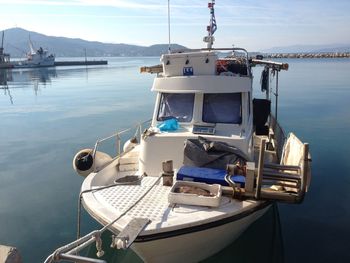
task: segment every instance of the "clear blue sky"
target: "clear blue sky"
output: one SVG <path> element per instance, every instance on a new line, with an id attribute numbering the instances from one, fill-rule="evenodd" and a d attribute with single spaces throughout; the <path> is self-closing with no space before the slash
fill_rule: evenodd
<path id="1" fill-rule="evenodd" d="M 167 25 L 167 0 L 158 1 L 152 0 L 0 0 L 0 30 L 17 26 L 48 35 L 74 37 L 105 42 L 149 45 L 168 42 Z M 350 0 L 267 0 L 263 1 L 253 0 L 217 0 L 215 8 L 218 29 L 215 35 L 216 39 L 215 47 L 228 47 L 232 45 L 244 47 L 251 51 L 264 49 L 276 46 L 285 46 L 299 44 L 313 45 L 339 43 L 350 44 Z M 172 42 L 182 44 L 188 47 L 193 48 L 204 46 L 202 39 L 206 32 L 206 26 L 210 20 L 206 0 L 170 0 L 171 6 L 171 18 Z"/>

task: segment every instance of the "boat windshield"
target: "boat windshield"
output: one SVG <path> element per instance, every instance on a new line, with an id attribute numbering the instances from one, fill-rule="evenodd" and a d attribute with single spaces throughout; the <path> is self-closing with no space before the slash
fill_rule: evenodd
<path id="1" fill-rule="evenodd" d="M 202 118 L 203 122 L 212 123 L 220 123 L 237 124 L 241 124 L 242 120 L 241 105 L 241 93 L 220 93 L 218 94 L 204 94 Z"/>
<path id="2" fill-rule="evenodd" d="M 174 117 L 180 122 L 191 122 L 193 116 L 193 112 L 194 100 L 195 96 L 194 93 L 161 93 L 161 99 L 157 119 L 158 121 L 162 121 L 172 117 Z"/>

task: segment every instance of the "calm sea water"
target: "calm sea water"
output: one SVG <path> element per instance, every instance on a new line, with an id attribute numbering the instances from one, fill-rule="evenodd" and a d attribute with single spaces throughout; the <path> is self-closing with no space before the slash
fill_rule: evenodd
<path id="1" fill-rule="evenodd" d="M 76 229 L 77 200 L 82 178 L 76 175 L 72 168 L 72 158 L 79 149 L 92 146 L 97 139 L 151 117 L 155 96 L 150 91 L 153 75 L 138 73 L 138 66 L 158 64 L 158 58 L 110 58 L 108 66 L 84 67 L 64 67 L 53 69 L 37 69 L 0 71 L 0 244 L 18 246 L 25 262 L 42 262 L 54 249 L 75 239 Z M 313 176 L 311 188 L 303 204 L 299 205 L 279 204 L 251 226 L 238 240 L 206 262 L 230 262 L 234 259 L 241 262 L 350 262 L 349 246 L 350 228 L 350 161 L 350 143 L 349 139 L 350 123 L 350 60 L 341 59 L 286 60 L 290 65 L 290 71 L 280 73 L 279 121 L 286 130 L 295 132 L 302 140 L 309 142 L 311 147 Z M 141 262 L 132 251 L 115 253 L 109 249 L 107 262 Z M 99 225 L 83 212 L 82 232 L 86 233 Z M 104 246 L 109 246 L 109 232 L 104 237 Z M 84 252 L 92 255 L 95 249 L 91 247 Z M 260 75 L 255 75 L 255 83 L 259 83 Z"/>

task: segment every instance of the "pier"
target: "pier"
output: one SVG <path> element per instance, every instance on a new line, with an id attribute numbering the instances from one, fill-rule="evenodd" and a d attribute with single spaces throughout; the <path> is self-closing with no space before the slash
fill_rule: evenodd
<path id="1" fill-rule="evenodd" d="M 325 52 L 323 53 L 272 53 L 264 54 L 262 55 L 266 58 L 350 58 L 350 52 Z"/>
<path id="2" fill-rule="evenodd" d="M 109 61 L 105 60 L 86 60 L 82 61 L 55 61 L 53 65 L 39 65 L 41 64 L 35 65 L 21 65 L 15 62 L 4 62 L 0 63 L 0 69 L 4 69 L 21 68 L 37 68 L 59 66 L 83 66 L 102 65 L 107 65 Z"/>
<path id="3" fill-rule="evenodd" d="M 90 60 L 87 60 L 83 61 L 55 61 L 54 66 L 74 66 L 87 65 L 85 66 L 94 65 L 107 65 L 108 63 L 108 61 L 106 60 L 96 60 L 88 61 Z"/>

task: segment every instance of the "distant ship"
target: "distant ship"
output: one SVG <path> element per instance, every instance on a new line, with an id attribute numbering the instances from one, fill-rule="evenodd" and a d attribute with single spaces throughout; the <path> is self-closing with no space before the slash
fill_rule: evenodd
<path id="1" fill-rule="evenodd" d="M 26 60 L 18 61 L 13 63 L 13 67 L 16 68 L 40 67 L 44 67 L 55 66 L 55 56 L 52 54 L 48 54 L 48 50 L 44 49 L 41 47 L 37 50 L 34 49 L 33 44 L 30 38 L 29 37 L 29 42 L 30 52 L 28 52 L 26 56 Z"/>

